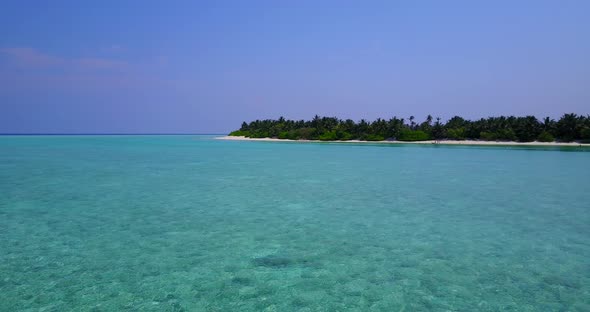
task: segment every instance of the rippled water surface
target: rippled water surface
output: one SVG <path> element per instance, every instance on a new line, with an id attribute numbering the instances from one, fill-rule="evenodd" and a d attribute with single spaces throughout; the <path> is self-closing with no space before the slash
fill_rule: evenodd
<path id="1" fill-rule="evenodd" d="M 589 150 L 494 147 L 404 146 L 219 141 L 207 136 L 0 136 L 0 311 L 498 311 L 590 311 L 590 154 Z"/>

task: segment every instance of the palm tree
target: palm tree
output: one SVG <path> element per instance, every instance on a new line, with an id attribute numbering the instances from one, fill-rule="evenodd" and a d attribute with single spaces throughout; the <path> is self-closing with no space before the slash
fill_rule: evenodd
<path id="1" fill-rule="evenodd" d="M 437 116 L 436 121 L 432 129 L 432 134 L 435 139 L 437 141 L 443 138 L 444 138 L 444 130 L 442 125 L 440 121 L 441 119 L 442 118 L 438 117 Z"/>
<path id="2" fill-rule="evenodd" d="M 244 121 L 241 125 L 240 131 L 247 131 L 248 129 L 248 124 Z"/>
<path id="3" fill-rule="evenodd" d="M 567 141 L 574 141 L 577 137 L 577 126 L 578 116 L 572 113 L 570 114 L 566 114 L 558 121 L 556 125 L 557 131 L 557 136 L 560 140 Z"/>

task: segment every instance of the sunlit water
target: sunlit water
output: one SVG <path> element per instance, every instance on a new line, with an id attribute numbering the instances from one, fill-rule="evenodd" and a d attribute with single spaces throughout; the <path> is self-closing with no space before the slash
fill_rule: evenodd
<path id="1" fill-rule="evenodd" d="M 590 311 L 590 152 L 578 149 L 547 149 L 495 147 L 403 146 L 218 141 L 209 136 L 0 136 L 0 311 L 427 311 Z"/>

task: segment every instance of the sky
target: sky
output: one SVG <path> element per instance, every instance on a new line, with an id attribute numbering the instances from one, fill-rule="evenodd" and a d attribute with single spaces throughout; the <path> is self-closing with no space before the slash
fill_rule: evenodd
<path id="1" fill-rule="evenodd" d="M 458 115 L 471 119 L 501 115 L 531 115 L 557 118 L 567 112 L 590 115 L 590 0 L 454 1 L 320 1 L 54 1 L 2 0 L 0 12 L 0 133 L 225 133 L 239 127 L 242 121 L 271 118 L 311 119 L 315 114 L 353 120 L 413 116 L 422 121 L 428 114 L 445 119 Z"/>

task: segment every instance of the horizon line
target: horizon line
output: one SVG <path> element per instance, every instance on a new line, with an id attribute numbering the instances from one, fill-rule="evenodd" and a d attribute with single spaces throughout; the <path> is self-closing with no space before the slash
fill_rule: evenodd
<path id="1" fill-rule="evenodd" d="M 127 135 L 131 136 L 140 135 L 223 135 L 228 133 L 0 133 L 0 136 L 7 136 L 11 135 L 18 136 L 32 136 L 37 135 L 56 136 L 60 136 L 70 135 L 74 136 L 95 135 Z"/>

